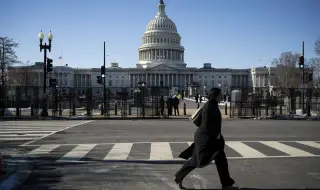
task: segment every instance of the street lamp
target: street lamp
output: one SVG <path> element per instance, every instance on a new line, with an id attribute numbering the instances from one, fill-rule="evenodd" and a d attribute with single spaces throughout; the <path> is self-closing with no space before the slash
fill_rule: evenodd
<path id="1" fill-rule="evenodd" d="M 50 30 L 47 37 L 49 41 L 49 44 L 44 43 L 44 45 L 42 44 L 44 37 L 44 35 L 41 29 L 41 31 L 38 36 L 38 37 L 40 41 L 40 51 L 41 53 L 43 49 L 44 51 L 44 60 L 43 69 L 44 74 L 43 83 L 43 106 L 41 114 L 42 117 L 47 117 L 48 115 L 47 105 L 46 98 L 46 78 L 47 70 L 46 66 L 47 56 L 47 51 L 48 49 L 50 53 L 51 51 L 51 44 L 53 37 L 53 36 Z"/>

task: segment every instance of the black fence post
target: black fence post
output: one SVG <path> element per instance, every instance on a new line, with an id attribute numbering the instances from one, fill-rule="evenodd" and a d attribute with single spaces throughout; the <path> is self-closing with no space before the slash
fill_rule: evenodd
<path id="1" fill-rule="evenodd" d="M 59 116 L 62 116 L 62 102 L 60 100 L 59 105 Z"/>
<path id="2" fill-rule="evenodd" d="M 16 115 L 19 119 L 20 117 L 20 103 L 21 97 L 20 88 L 18 85 L 16 88 L 16 94 L 15 92 L 16 96 L 16 104 L 15 102 L 16 108 Z"/>
<path id="3" fill-rule="evenodd" d="M 227 101 L 225 104 L 225 115 L 228 115 L 228 110 Z"/>
<path id="4" fill-rule="evenodd" d="M 117 102 L 115 102 L 115 115 L 119 115 L 117 113 Z"/>
<path id="5" fill-rule="evenodd" d="M 295 114 L 296 112 L 296 103 L 295 90 L 292 88 L 290 88 L 290 101 L 291 113 Z"/>
<path id="6" fill-rule="evenodd" d="M 307 92 L 307 114 L 309 118 L 311 115 L 311 108 L 312 94 L 312 89 L 308 89 Z"/>
<path id="7" fill-rule="evenodd" d="M 91 88 L 87 88 L 86 93 L 86 97 L 87 105 L 86 103 L 87 110 L 86 108 L 87 114 L 87 116 L 91 116 L 91 112 L 92 106 L 91 108 L 92 102 L 92 90 Z"/>

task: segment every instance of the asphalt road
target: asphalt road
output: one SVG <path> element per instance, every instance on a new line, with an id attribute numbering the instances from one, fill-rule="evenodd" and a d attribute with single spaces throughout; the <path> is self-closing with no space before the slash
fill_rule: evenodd
<path id="1" fill-rule="evenodd" d="M 146 189 L 179 189 L 172 180 L 174 173 L 180 168 L 183 161 L 177 159 L 178 154 L 192 141 L 195 128 L 186 120 L 178 119 L 176 120 L 127 120 L 93 121 L 66 129 L 25 145 L 28 154 L 34 157 L 35 169 L 27 181 L 20 189 L 108 189 L 112 190 L 121 189 L 135 190 Z M 259 120 L 224 120 L 223 125 L 223 132 L 226 142 L 225 150 L 229 161 L 230 172 L 238 187 L 252 189 L 266 189 L 271 188 L 290 189 L 320 188 L 320 126 L 318 121 L 281 121 Z M 214 164 L 202 169 L 197 169 L 188 176 L 183 182 L 186 187 L 197 189 L 219 189 L 220 185 L 218 176 Z"/>

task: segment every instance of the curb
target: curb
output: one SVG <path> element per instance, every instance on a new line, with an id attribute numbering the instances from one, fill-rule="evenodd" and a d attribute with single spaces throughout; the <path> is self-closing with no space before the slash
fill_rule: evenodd
<path id="1" fill-rule="evenodd" d="M 29 157 L 23 156 L 22 157 L 23 160 L 21 164 L 17 164 L 21 162 L 21 158 L 19 161 L 15 161 L 20 158 L 14 158 L 14 156 L 12 160 L 8 160 L 7 164 L 8 163 L 15 163 L 16 165 L 15 169 L 11 172 L 5 175 L 4 179 L 1 181 L 0 182 L 0 190 L 9 190 L 14 189 L 24 184 L 32 172 L 33 166 L 29 161 Z"/>

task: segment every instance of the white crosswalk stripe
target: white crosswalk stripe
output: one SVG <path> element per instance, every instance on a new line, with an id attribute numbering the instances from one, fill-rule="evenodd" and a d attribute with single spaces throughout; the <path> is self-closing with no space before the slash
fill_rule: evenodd
<path id="1" fill-rule="evenodd" d="M 26 154 L 37 156 L 49 155 L 57 150 L 61 157 L 56 160 L 58 162 L 79 161 L 83 161 L 93 155 L 92 150 L 96 154 L 100 154 L 99 160 L 110 161 L 123 160 L 141 160 L 148 161 L 179 160 L 178 155 L 192 143 L 188 142 L 152 142 L 148 143 L 113 143 L 91 144 L 73 144 L 35 145 L 25 145 L 27 146 L 34 147 L 34 149 Z M 288 141 L 284 142 L 272 141 L 254 141 L 254 143 L 260 144 L 259 148 L 255 148 L 244 141 L 226 141 L 226 146 L 229 150 L 224 149 L 229 159 L 254 158 L 296 157 L 320 157 L 320 144 L 314 141 Z M 148 148 L 138 149 L 136 145 L 139 144 L 148 144 Z M 67 146 L 72 146 L 73 148 L 65 151 L 62 149 L 58 151 L 57 148 L 62 148 Z M 270 149 L 282 153 L 276 156 L 274 154 L 270 155 Z M 112 145 L 111 148 L 97 148 L 97 146 L 102 146 L 104 145 Z M 240 154 L 242 156 L 233 156 L 227 154 L 232 154 L 230 151 Z M 135 159 L 134 153 L 139 152 L 140 157 Z M 263 148 L 263 144 L 266 148 L 270 147 L 268 151 Z M 307 148 L 302 149 L 299 145 L 305 146 Z M 295 144 L 288 145 L 287 142 Z M 145 158 L 140 158 L 143 154 Z M 180 148 L 176 149 L 178 144 Z"/>
<path id="2" fill-rule="evenodd" d="M 132 147 L 132 143 L 120 143 L 118 144 L 114 144 L 113 148 L 111 150 L 108 154 L 104 159 L 105 160 L 113 160 L 111 159 L 118 160 L 123 160 L 127 158 L 129 154 Z"/>
<path id="3" fill-rule="evenodd" d="M 31 141 L 47 136 L 56 132 L 60 130 L 62 130 L 75 124 L 80 123 L 81 125 L 81 122 L 77 121 L 78 122 L 62 121 L 45 121 L 41 122 L 23 121 L 4 121 L 0 123 L 0 142 L 7 141 L 12 141 L 16 142 L 25 141 Z"/>
<path id="4" fill-rule="evenodd" d="M 241 142 L 226 142 L 227 147 L 228 146 L 240 154 L 241 156 L 246 157 L 265 157 L 267 156 L 262 153 Z"/>

